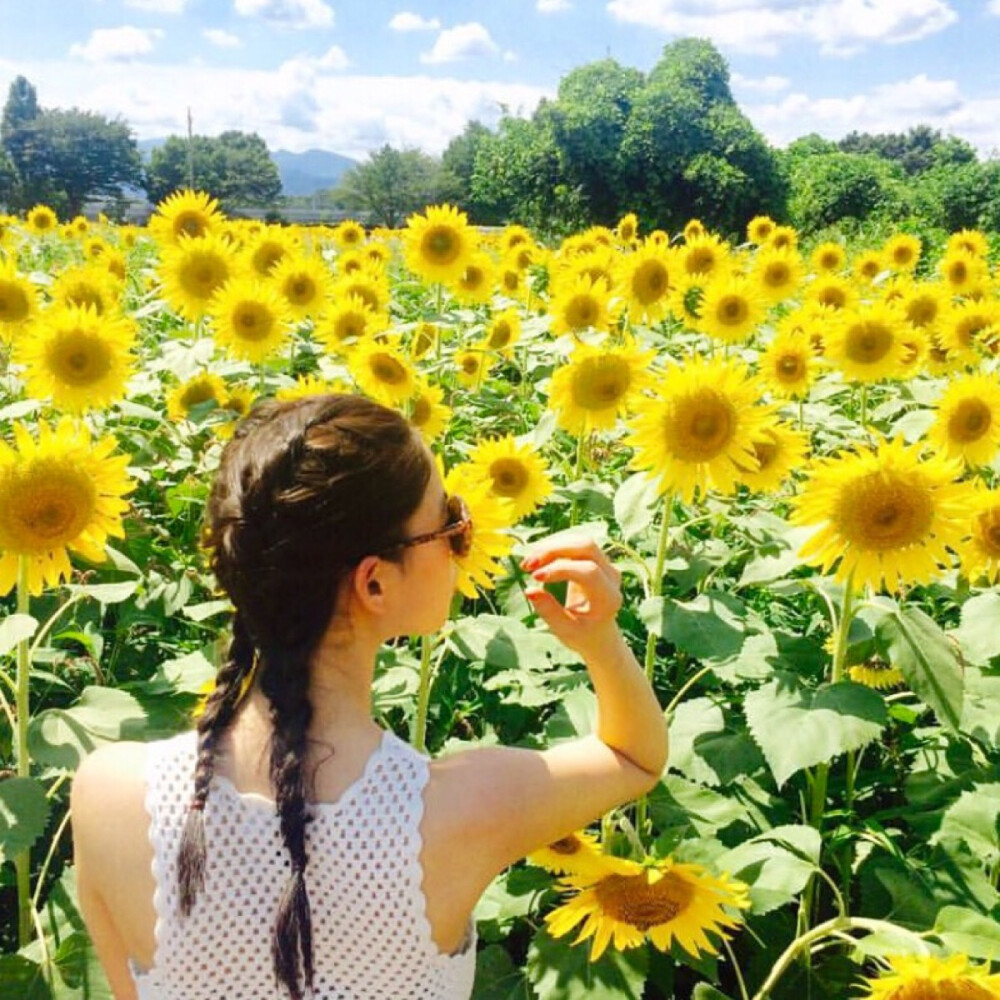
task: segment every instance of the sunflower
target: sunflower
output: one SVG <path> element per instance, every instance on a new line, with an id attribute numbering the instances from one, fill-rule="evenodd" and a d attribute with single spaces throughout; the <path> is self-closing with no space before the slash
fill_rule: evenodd
<path id="1" fill-rule="evenodd" d="M 516 539 L 506 531 L 514 522 L 513 503 L 492 493 L 489 478 L 466 462 L 452 467 L 444 478 L 446 492 L 461 496 L 467 505 L 473 526 L 470 552 L 464 557 L 453 556 L 459 570 L 455 588 L 466 597 L 473 598 L 477 596 L 477 587 L 490 590 L 494 585 L 494 578 L 504 573 L 504 568 L 499 561 L 509 555 Z"/>
<path id="2" fill-rule="evenodd" d="M 634 252 L 620 257 L 616 271 L 618 293 L 627 302 L 630 321 L 634 323 L 645 322 L 653 323 L 662 318 L 667 312 L 672 282 L 672 273 L 677 265 L 668 250 L 649 243 Z"/>
<path id="3" fill-rule="evenodd" d="M 185 189 L 173 193 L 158 205 L 155 213 L 148 222 L 148 228 L 153 237 L 163 244 L 178 244 L 184 237 L 199 238 L 220 227 L 225 220 L 219 209 L 217 200 L 204 192 Z"/>
<path id="4" fill-rule="evenodd" d="M 448 204 L 428 207 L 425 215 L 413 214 L 407 221 L 407 226 L 403 233 L 405 261 L 410 270 L 427 281 L 453 284 L 459 280 L 476 248 L 477 238 L 475 230 L 470 227 L 465 213 Z"/>
<path id="5" fill-rule="evenodd" d="M 581 434 L 594 430 L 612 430 L 619 416 L 623 416 L 630 402 L 650 381 L 649 368 L 655 353 L 641 351 L 631 339 L 621 346 L 600 346 L 580 344 L 576 346 L 567 363 L 557 368 L 551 377 L 549 406 L 555 410 L 557 423 L 572 434 Z"/>
<path id="6" fill-rule="evenodd" d="M 799 255 L 794 249 L 765 247 L 755 256 L 752 274 L 760 292 L 768 302 L 778 302 L 795 294 L 803 272 L 803 265 Z"/>
<path id="7" fill-rule="evenodd" d="M 379 242 L 373 242 L 366 245 L 361 252 L 362 259 L 367 267 L 377 272 L 382 272 L 392 259 L 392 251 L 385 243 Z"/>
<path id="8" fill-rule="evenodd" d="M 691 218 L 685 225 L 682 231 L 686 242 L 690 242 L 707 235 L 707 230 L 701 221 L 695 218 Z"/>
<path id="9" fill-rule="evenodd" d="M 685 272 L 680 277 L 669 298 L 668 307 L 671 315 L 681 321 L 685 327 L 692 330 L 697 328 L 701 312 L 701 307 L 706 279 L 699 275 L 690 275 Z"/>
<path id="10" fill-rule="evenodd" d="M 552 937 L 563 936 L 584 920 L 574 945 L 591 938 L 590 962 L 598 960 L 612 941 L 618 951 L 640 946 L 648 940 L 661 951 L 668 951 L 675 942 L 690 955 L 718 954 L 718 948 L 709 935 L 725 938 L 742 923 L 733 911 L 750 906 L 747 887 L 742 883 L 711 875 L 702 865 L 679 863 L 670 858 L 640 864 L 624 858 L 607 857 L 606 862 L 612 870 L 604 874 L 569 875 L 558 881 L 561 888 L 578 890 L 574 896 L 546 915 L 545 921 Z"/>
<path id="11" fill-rule="evenodd" d="M 44 235 L 55 230 L 58 224 L 58 220 L 54 211 L 48 206 L 40 204 L 35 206 L 27 213 L 26 221 L 29 231 L 36 235 Z"/>
<path id="12" fill-rule="evenodd" d="M 365 229 L 360 223 L 354 220 L 344 220 L 333 229 L 332 237 L 337 246 L 345 249 L 362 245 L 366 238 Z"/>
<path id="13" fill-rule="evenodd" d="M 269 226 L 260 234 L 247 244 L 242 253 L 248 268 L 261 278 L 269 277 L 275 268 L 283 259 L 296 250 L 296 241 L 278 226 Z"/>
<path id="14" fill-rule="evenodd" d="M 132 322 L 124 318 L 101 317 L 92 307 L 52 307 L 15 343 L 14 359 L 26 369 L 24 376 L 29 394 L 40 399 L 50 399 L 55 407 L 76 413 L 109 405 L 124 395 L 126 382 L 132 374 L 132 359 L 129 353 L 136 337 Z"/>
<path id="15" fill-rule="evenodd" d="M 987 237 L 980 230 L 963 229 L 950 235 L 945 246 L 946 254 L 956 250 L 963 251 L 976 257 L 985 258 L 989 251 L 989 243 Z"/>
<path id="16" fill-rule="evenodd" d="M 489 324 L 482 345 L 487 350 L 495 351 L 506 357 L 512 356 L 514 344 L 518 341 L 521 333 L 521 320 L 518 311 L 512 308 L 508 308 L 494 315 Z"/>
<path id="17" fill-rule="evenodd" d="M 1000 975 L 989 975 L 989 964 L 972 965 L 965 954 L 955 954 L 950 956 L 916 955 L 887 956 L 888 967 L 876 977 L 864 980 L 868 990 L 865 1000 L 1000 1000 Z"/>
<path id="18" fill-rule="evenodd" d="M 167 397 L 167 413 L 170 420 L 177 421 L 185 419 L 193 408 L 211 401 L 219 408 L 224 405 L 228 397 L 228 392 L 222 379 L 214 373 L 205 372 L 195 376 L 173 389 Z"/>
<path id="19" fill-rule="evenodd" d="M 616 264 L 622 258 L 608 247 L 599 247 L 587 253 L 576 255 L 562 262 L 556 273 L 555 283 L 560 285 L 574 280 L 580 276 L 585 276 L 595 283 L 600 283 L 610 292 L 615 282 Z"/>
<path id="20" fill-rule="evenodd" d="M 936 405 L 937 417 L 928 434 L 928 440 L 949 457 L 961 456 L 969 465 L 985 465 L 991 463 L 1000 449 L 1000 387 L 994 374 L 971 374 L 957 377 L 947 387 Z"/>
<path id="21" fill-rule="evenodd" d="M 1000 576 L 1000 490 L 994 489 L 976 488 L 974 500 L 974 512 L 970 537 L 960 551 L 960 559 L 963 575 L 970 581 L 976 581 L 983 576 L 991 586 Z"/>
<path id="22" fill-rule="evenodd" d="M 776 225 L 771 234 L 768 241 L 768 245 L 773 248 L 778 249 L 784 248 L 789 249 L 795 249 L 798 244 L 798 234 L 794 227 L 783 225 Z"/>
<path id="23" fill-rule="evenodd" d="M 485 254 L 477 252 L 471 254 L 460 276 L 448 286 L 455 298 L 463 304 L 480 304 L 488 302 L 491 296 L 495 279 L 493 263 Z"/>
<path id="24" fill-rule="evenodd" d="M 128 274 L 128 264 L 125 256 L 120 250 L 109 248 L 99 259 L 104 269 L 115 279 L 120 282 L 124 282 Z"/>
<path id="25" fill-rule="evenodd" d="M 504 264 L 499 268 L 498 288 L 501 293 L 509 298 L 518 299 L 525 299 L 529 293 L 530 287 L 525 277 L 519 269 L 512 264 Z"/>
<path id="26" fill-rule="evenodd" d="M 231 438 L 239 420 L 249 412 L 255 402 L 256 394 L 250 386 L 244 385 L 238 385 L 230 388 L 225 399 L 222 404 L 222 409 L 225 420 L 214 427 L 215 433 L 219 439 L 224 440 Z"/>
<path id="27" fill-rule="evenodd" d="M 513 516 L 517 521 L 530 514 L 548 498 L 552 491 L 552 483 L 548 475 L 547 464 L 531 444 L 519 444 L 511 434 L 504 437 L 482 441 L 468 455 L 468 461 L 491 485 L 491 494 L 509 499 L 513 506 Z"/>
<path id="28" fill-rule="evenodd" d="M 705 284 L 697 327 L 703 332 L 727 343 L 736 343 L 749 337 L 763 319 L 766 309 L 766 305 L 757 285 L 748 278 L 738 275 L 721 276 Z"/>
<path id="29" fill-rule="evenodd" d="M 983 258 L 976 256 L 962 249 L 955 249 L 946 253 L 939 262 L 939 269 L 943 280 L 950 293 L 954 295 L 967 295 L 981 288 L 988 276 L 987 266 Z"/>
<path id="30" fill-rule="evenodd" d="M 105 268 L 91 264 L 77 267 L 70 267 L 58 275 L 51 285 L 50 294 L 55 304 L 67 306 L 92 307 L 99 315 L 118 310 L 121 285 Z"/>
<path id="31" fill-rule="evenodd" d="M 962 463 L 938 455 L 922 456 L 920 443 L 907 447 L 900 436 L 873 449 L 866 448 L 815 461 L 796 501 L 790 518 L 791 524 L 816 526 L 816 530 L 801 549 L 798 556 L 826 573 L 839 561 L 835 579 L 842 581 L 853 575 L 855 588 L 869 585 L 876 589 L 930 582 L 941 566 L 950 563 L 949 549 L 956 550 L 969 533 L 972 507 L 971 486 L 957 482 Z"/>
<path id="32" fill-rule="evenodd" d="M 456 369 L 458 381 L 462 386 L 472 389 L 478 388 L 490 363 L 483 348 L 477 347 L 457 350 L 452 359 Z"/>
<path id="33" fill-rule="evenodd" d="M 335 301 L 342 301 L 353 295 L 361 299 L 376 314 L 388 314 L 390 293 L 388 284 L 385 278 L 369 269 L 363 269 L 336 280 L 330 293 Z"/>
<path id="34" fill-rule="evenodd" d="M 416 375 L 405 355 L 394 347 L 379 343 L 371 337 L 357 344 L 349 357 L 348 362 L 351 373 L 361 390 L 377 401 L 387 405 L 397 405 L 411 397 L 416 389 Z"/>
<path id="35" fill-rule="evenodd" d="M 437 325 L 431 322 L 423 321 L 416 325 L 412 333 L 410 348 L 411 357 L 415 360 L 423 358 L 438 342 L 440 335 L 440 331 Z"/>
<path id="36" fill-rule="evenodd" d="M 279 400 L 293 400 L 315 395 L 339 394 L 352 393 L 351 388 L 340 379 L 328 380 L 312 374 L 298 377 L 294 384 L 281 387 L 275 392 L 275 398 Z"/>
<path id="37" fill-rule="evenodd" d="M 34 285 L 27 277 L 18 274 L 16 263 L 12 256 L 6 260 L 0 259 L 0 338 L 9 339 L 13 333 L 31 320 L 38 310 L 37 292 Z"/>
<path id="38" fill-rule="evenodd" d="M 838 310 L 850 308 L 858 301 L 858 294 L 852 283 L 846 279 L 831 273 L 823 273 L 815 278 L 806 288 L 805 293 L 806 301 Z"/>
<path id="39" fill-rule="evenodd" d="M 164 295 L 169 305 L 189 320 L 196 321 L 205 314 L 214 295 L 237 271 L 237 259 L 232 245 L 218 234 L 210 232 L 204 236 L 198 237 L 181 236 L 177 243 L 164 247 L 160 270 Z"/>
<path id="40" fill-rule="evenodd" d="M 847 671 L 849 677 L 854 682 L 876 690 L 885 690 L 902 685 L 905 680 L 902 670 L 878 657 L 874 656 L 861 663 L 850 666 Z"/>
<path id="41" fill-rule="evenodd" d="M 810 264 L 816 272 L 834 272 L 842 270 L 846 262 L 846 250 L 839 242 L 827 241 L 816 246 L 810 256 Z"/>
<path id="42" fill-rule="evenodd" d="M 915 269 L 921 255 L 922 247 L 920 239 L 914 235 L 902 233 L 893 236 L 888 240 L 883 249 L 883 255 L 889 266 L 896 270 L 911 272 Z"/>
<path id="43" fill-rule="evenodd" d="M 233 357 L 260 363 L 280 349 L 288 337 L 291 312 L 287 302 L 272 284 L 256 277 L 236 277 L 226 282 L 213 297 L 208 310 L 216 341 Z"/>
<path id="44" fill-rule="evenodd" d="M 810 336 L 803 328 L 779 327 L 777 334 L 762 352 L 758 362 L 758 371 L 765 386 L 776 395 L 784 397 L 802 397 L 807 395 L 814 379 L 816 363 Z"/>
<path id="45" fill-rule="evenodd" d="M 528 863 L 542 868 L 555 874 L 600 877 L 611 872 L 611 867 L 604 861 L 608 856 L 603 853 L 595 836 L 581 829 L 528 854 L 525 859 Z"/>
<path id="46" fill-rule="evenodd" d="M 554 290 L 548 309 L 551 320 L 551 331 L 557 336 L 569 333 L 575 336 L 588 330 L 607 331 L 612 320 L 608 293 L 602 283 L 596 282 L 585 276 L 580 276 Z"/>
<path id="47" fill-rule="evenodd" d="M 901 376 L 908 353 L 906 340 L 907 326 L 899 311 L 882 303 L 876 303 L 840 313 L 836 320 L 824 333 L 824 352 L 831 362 L 837 365 L 849 380 L 868 383 Z"/>
<path id="48" fill-rule="evenodd" d="M 852 271 L 856 280 L 862 283 L 871 283 L 881 274 L 890 268 L 881 250 L 866 250 L 859 253 L 852 263 Z"/>
<path id="49" fill-rule="evenodd" d="M 0 594 L 8 594 L 17 582 L 20 555 L 28 559 L 28 588 L 31 595 L 38 596 L 45 585 L 56 586 L 71 574 L 68 550 L 73 550 L 92 562 L 103 563 L 107 537 L 124 537 L 120 516 L 128 509 L 128 502 L 122 499 L 135 485 L 125 472 L 131 457 L 111 454 L 118 444 L 112 435 L 93 442 L 86 425 L 64 416 L 53 429 L 43 420 L 39 420 L 37 443 L 23 424 L 14 424 L 16 450 L 0 440 Z"/>
<path id="50" fill-rule="evenodd" d="M 740 478 L 751 491 L 773 493 L 779 491 L 795 469 L 800 469 L 804 464 L 809 450 L 808 435 L 779 421 L 774 421 L 764 425 L 752 442 L 757 468 L 742 468 Z"/>
<path id="51" fill-rule="evenodd" d="M 327 308 L 331 290 L 332 276 L 322 258 L 301 253 L 288 254 L 280 260 L 271 272 L 270 279 L 287 303 L 294 319 L 300 320 L 321 315 Z"/>
<path id="52" fill-rule="evenodd" d="M 712 276 L 725 268 L 729 257 L 729 247 L 716 236 L 707 234 L 696 238 L 689 238 L 685 246 L 677 252 L 683 270 L 689 275 Z"/>
<path id="53" fill-rule="evenodd" d="M 741 363 L 724 359 L 695 358 L 682 364 L 672 365 L 660 379 L 657 399 L 644 400 L 638 414 L 630 422 L 626 443 L 636 450 L 631 465 L 638 470 L 651 469 L 662 492 L 676 492 L 683 501 L 691 502 L 698 490 L 703 494 L 711 487 L 728 494 L 734 492 L 746 469 L 758 468 L 754 444 L 771 414 L 770 408 L 757 405 L 761 386 Z"/>
<path id="54" fill-rule="evenodd" d="M 639 223 L 635 213 L 628 213 L 620 219 L 615 229 L 615 233 L 619 242 L 625 245 L 631 245 L 638 239 Z"/>
<path id="55" fill-rule="evenodd" d="M 437 386 L 428 383 L 422 379 L 418 379 L 416 389 L 409 403 L 408 419 L 419 431 L 426 444 L 434 441 L 445 431 L 452 416 L 452 409 L 443 402 L 444 392 Z"/>
<path id="56" fill-rule="evenodd" d="M 356 295 L 349 295 L 343 299 L 337 299 L 329 310 L 316 325 L 314 334 L 331 352 L 342 353 L 349 350 L 350 346 L 385 330 L 388 324 L 385 315 L 374 312 L 366 302 Z"/>
<path id="57" fill-rule="evenodd" d="M 938 285 L 930 283 L 920 283 L 905 287 L 899 298 L 899 304 L 907 321 L 916 328 L 925 330 L 929 335 L 935 330 L 937 322 L 945 307 L 948 295 Z"/>
<path id="58" fill-rule="evenodd" d="M 980 302 L 968 300 L 952 304 L 942 312 L 937 329 L 938 342 L 958 364 L 972 366 L 979 364 L 980 352 L 993 354 L 992 345 L 1000 335 L 1000 302 L 992 301 Z"/>
<path id="59" fill-rule="evenodd" d="M 501 233 L 499 239 L 499 245 L 502 254 L 506 254 L 515 247 L 521 244 L 527 243 L 529 244 L 533 243 L 533 238 L 529 230 L 520 225 L 512 224 L 505 227 Z"/>
<path id="60" fill-rule="evenodd" d="M 774 220 L 765 215 L 759 215 L 752 218 L 748 223 L 746 228 L 747 240 L 751 243 L 761 245 L 768 241 L 776 226 Z"/>

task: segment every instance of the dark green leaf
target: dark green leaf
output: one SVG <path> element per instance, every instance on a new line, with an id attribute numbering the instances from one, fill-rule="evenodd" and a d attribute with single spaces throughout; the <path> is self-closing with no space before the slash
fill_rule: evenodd
<path id="1" fill-rule="evenodd" d="M 611 945 L 597 962 L 590 962 L 591 940 L 573 946 L 569 943 L 576 938 L 576 932 L 572 931 L 558 939 L 551 937 L 543 926 L 534 936 L 528 951 L 527 976 L 535 988 L 539 1000 L 576 1000 L 583 995 L 590 1000 L 641 1000 L 648 969 L 647 947 L 640 947 L 619 952 Z"/>
<path id="2" fill-rule="evenodd" d="M 507 951 L 500 944 L 492 944 L 480 950 L 477 956 L 475 980 L 471 1000 L 533 1000 L 535 994 L 523 971 L 514 965 Z"/>
<path id="3" fill-rule="evenodd" d="M 952 806 L 946 810 L 940 829 L 930 838 L 932 843 L 946 842 L 950 840 L 960 840 L 965 842 L 973 854 L 981 858 L 987 864 L 996 864 L 1000 859 L 1000 835 L 997 830 L 1000 819 L 1000 783 L 974 785 L 972 790 L 963 792 Z"/>
<path id="4" fill-rule="evenodd" d="M 51 1000 L 52 994 L 48 985 L 44 978 L 42 966 L 18 954 L 7 954 L 0 956 L 0 996 L 15 1000 Z"/>
<path id="5" fill-rule="evenodd" d="M 43 786 L 36 779 L 25 777 L 12 777 L 0 781 L 0 864 L 19 853 L 29 849 L 44 832 L 49 814 L 49 802 Z"/>
<path id="6" fill-rule="evenodd" d="M 724 660 L 737 654 L 744 643 L 746 610 L 741 602 L 730 595 L 718 592 L 707 592 L 686 603 L 660 597 L 644 600 L 639 608 L 639 615 L 651 632 L 664 637 L 681 650 L 698 659 L 713 660 Z"/>

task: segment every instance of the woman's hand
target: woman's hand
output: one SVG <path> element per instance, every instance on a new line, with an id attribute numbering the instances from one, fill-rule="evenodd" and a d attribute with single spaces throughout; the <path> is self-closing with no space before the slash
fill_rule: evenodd
<path id="1" fill-rule="evenodd" d="M 564 538 L 548 543 L 544 540 L 532 545 L 521 565 L 540 584 L 561 581 L 568 581 L 565 606 L 541 586 L 527 588 L 524 593 L 554 634 L 569 648 L 585 657 L 602 649 L 621 636 L 615 619 L 622 602 L 620 587 L 621 575 L 598 545 L 592 540 L 569 541 Z"/>

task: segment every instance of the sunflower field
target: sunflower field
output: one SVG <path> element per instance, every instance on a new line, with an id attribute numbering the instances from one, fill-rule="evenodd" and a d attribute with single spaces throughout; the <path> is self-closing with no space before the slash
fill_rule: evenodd
<path id="1" fill-rule="evenodd" d="M 201 522 L 209 481 L 236 422 L 260 398 L 357 391 L 403 411 L 439 457 L 449 489 L 466 497 L 475 528 L 447 625 L 437 636 L 387 644 L 379 658 L 372 704 L 380 723 L 434 756 L 483 743 L 543 748 L 593 731 L 596 703 L 585 666 L 547 631 L 526 598 L 521 560 L 533 539 L 564 531 L 597 540 L 624 576 L 620 626 L 653 684 L 671 726 L 670 762 L 655 790 L 504 870 L 479 901 L 476 1000 L 612 998 L 966 1000 L 1000 999 L 1000 783 L 1000 246 L 982 233 L 883 232 L 878 239 L 812 241 L 762 215 L 734 240 L 691 220 L 682 233 L 641 232 L 634 215 L 548 244 L 519 225 L 483 233 L 453 206 L 432 206 L 397 231 L 269 225 L 225 218 L 206 194 L 175 193 L 142 229 L 79 218 L 63 225 L 45 205 L 0 224 L 0 996 L 32 999 L 111 996 L 77 908 L 68 807 L 70 781 L 83 756 L 106 741 L 160 739 L 192 726 L 228 641 L 229 607 L 208 572 Z"/>

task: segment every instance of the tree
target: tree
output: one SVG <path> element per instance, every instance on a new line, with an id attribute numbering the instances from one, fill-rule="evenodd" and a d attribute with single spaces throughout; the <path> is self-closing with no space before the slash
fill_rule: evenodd
<path id="1" fill-rule="evenodd" d="M 123 185 L 140 183 L 141 165 L 134 137 L 126 123 L 119 119 L 110 120 L 102 115 L 78 110 L 39 109 L 35 88 L 23 77 L 18 77 L 11 85 L 0 128 L 0 142 L 12 168 L 13 180 L 8 200 L 13 208 L 25 209 L 38 202 L 45 202 L 62 214 L 70 216 L 79 214 L 88 198 L 96 196 L 120 197 Z"/>
<path id="2" fill-rule="evenodd" d="M 151 201 L 157 204 L 177 189 L 193 186 L 219 200 L 220 206 L 225 212 L 232 212 L 242 206 L 270 206 L 279 198 L 281 193 L 280 175 L 263 139 L 255 133 L 231 130 L 222 133 L 217 137 L 193 136 L 190 140 L 173 135 L 152 151 L 146 170 L 145 186 Z"/>
<path id="3" fill-rule="evenodd" d="M 408 215 L 421 210 L 428 205 L 448 200 L 455 193 L 452 179 L 443 176 L 439 161 L 417 150 L 397 150 L 386 143 L 382 148 L 370 154 L 368 160 L 349 170 L 333 193 L 335 200 L 350 209 L 364 213 L 370 222 L 394 228 L 402 224 Z"/>
<path id="4" fill-rule="evenodd" d="M 925 124 L 911 127 L 906 133 L 893 133 L 875 134 L 851 132 L 837 144 L 842 151 L 867 154 L 875 154 L 898 164 L 908 176 L 916 175 L 944 162 L 956 165 L 976 161 L 975 149 L 965 141 L 954 137 L 942 138 L 941 132 Z"/>
<path id="5" fill-rule="evenodd" d="M 472 191 L 472 184 L 476 157 L 480 148 L 491 140 L 492 134 L 486 126 L 475 120 L 467 123 L 463 132 L 453 138 L 442 154 L 441 165 L 444 183 L 453 185 L 454 191 L 453 203 L 467 212 L 471 220 L 483 224 L 495 224 L 501 221 L 489 207 L 477 200 Z"/>

